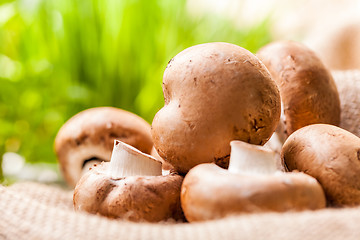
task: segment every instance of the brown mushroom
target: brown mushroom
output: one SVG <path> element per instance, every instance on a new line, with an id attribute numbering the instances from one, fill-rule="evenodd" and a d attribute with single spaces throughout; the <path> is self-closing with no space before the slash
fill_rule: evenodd
<path id="1" fill-rule="evenodd" d="M 289 171 L 298 170 L 310 175 L 317 179 L 322 186 L 325 192 L 327 200 L 329 205 L 340 206 L 354 206 L 360 204 L 360 138 L 349 132 L 336 126 L 325 124 L 315 124 L 300 129 L 290 135 L 284 144 L 281 155 L 286 167 Z"/>
<path id="2" fill-rule="evenodd" d="M 109 107 L 100 107 L 96 108 L 88 109 L 77 114 L 70 119 L 62 126 L 57 135 L 55 141 L 55 150 L 60 164 L 61 170 L 67 182 L 73 188 L 83 173 L 87 171 L 94 163 L 110 160 L 114 139 L 118 139 L 125 142 L 146 153 L 150 153 L 152 148 L 152 141 L 150 133 L 150 125 L 144 120 L 138 116 L 129 112 L 117 108 Z"/>
<path id="3" fill-rule="evenodd" d="M 318 123 L 325 123 L 338 125 L 340 121 L 340 104 L 339 97 L 335 83 L 330 73 L 324 66 L 316 54 L 305 46 L 299 43 L 290 41 L 283 41 L 269 44 L 258 51 L 257 55 L 269 70 L 271 75 L 278 85 L 280 92 L 282 104 L 282 112 L 280 124 L 283 124 L 284 132 L 279 134 L 285 134 L 285 138 L 296 130 L 307 125 Z"/>
<path id="4" fill-rule="evenodd" d="M 253 145 L 239 141 L 231 141 L 231 152 L 229 169 L 225 170 L 213 164 L 202 164 L 191 169 L 184 179 L 181 191 L 181 203 L 185 216 L 189 222 L 215 219 L 237 214 L 266 212 L 273 211 L 277 212 L 292 211 L 296 211 L 308 209 L 317 209 L 325 207 L 325 198 L 324 193 L 320 185 L 314 178 L 302 173 L 285 173 L 277 171 L 274 156 L 274 152 L 264 147 Z"/>
<path id="5" fill-rule="evenodd" d="M 75 210 L 84 211 L 95 214 L 97 213 L 112 218 L 120 218 L 135 221 L 141 221 L 156 222 L 170 219 L 179 220 L 183 220 L 183 214 L 180 205 L 180 190 L 183 177 L 174 173 L 167 175 L 162 175 L 161 162 L 149 155 L 143 153 L 127 144 L 119 141 L 115 141 L 114 148 L 110 163 L 104 162 L 100 165 L 94 167 L 83 176 L 76 186 L 74 193 L 74 204 Z"/>
<path id="6" fill-rule="evenodd" d="M 174 166 L 176 170 L 183 174 L 196 165 L 201 163 L 214 162 L 222 166 L 227 166 L 230 152 L 229 142 L 234 139 L 262 145 L 268 140 L 278 124 L 280 113 L 280 98 L 278 89 L 266 68 L 255 56 L 248 51 L 238 46 L 227 43 L 207 43 L 188 48 L 176 55 L 169 63 L 164 73 L 163 80 L 163 91 L 166 105 L 156 114 L 152 124 L 152 134 L 155 147 L 160 156 Z"/>
<path id="7" fill-rule="evenodd" d="M 168 173 L 175 171 L 173 166 L 162 158 L 160 156 L 157 152 L 155 148 L 153 147 L 151 152 L 150 155 L 154 157 L 154 158 L 158 160 L 162 163 L 162 166 L 163 172 L 167 173 L 165 172 L 169 172 Z"/>

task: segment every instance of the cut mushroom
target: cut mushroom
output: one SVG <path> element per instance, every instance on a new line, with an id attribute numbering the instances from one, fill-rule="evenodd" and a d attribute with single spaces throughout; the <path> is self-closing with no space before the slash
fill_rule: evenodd
<path id="1" fill-rule="evenodd" d="M 113 180 L 120 179 L 125 177 L 134 176 L 158 176 L 162 175 L 162 164 L 150 155 L 143 154 L 135 148 L 127 144 L 120 142 L 122 141 L 115 140 L 114 147 L 110 163 L 109 170 L 109 174 Z"/>
<path id="2" fill-rule="evenodd" d="M 281 160 L 281 151 L 283 144 L 283 142 L 286 140 L 281 139 L 281 138 L 277 132 L 274 132 L 269 141 L 263 146 L 270 149 L 274 151 L 275 153 L 276 162 L 276 166 L 277 170 L 284 172 L 285 170 Z"/>
<path id="3" fill-rule="evenodd" d="M 293 133 L 286 141 L 283 147 L 281 155 L 286 167 L 289 171 L 296 170 L 302 171 L 316 178 L 322 186 L 325 192 L 327 199 L 329 205 L 338 206 L 351 206 L 360 205 L 360 138 L 345 130 L 335 126 L 324 124 L 315 124 L 300 129 Z"/>
<path id="4" fill-rule="evenodd" d="M 324 123 L 338 125 L 340 121 L 340 104 L 339 97 L 335 83 L 330 73 L 313 51 L 309 49 L 302 44 L 290 41 L 282 41 L 269 44 L 258 51 L 257 55 L 269 70 L 273 79 L 275 80 L 279 88 L 282 102 L 282 113 L 280 123 L 280 129 L 283 128 L 283 132 L 278 132 L 280 138 L 288 136 L 299 128 L 312 124 L 319 123 Z"/>
<path id="5" fill-rule="evenodd" d="M 252 145 L 239 141 L 232 141 L 230 144 L 232 149 L 231 153 L 231 157 L 228 170 L 231 173 L 246 175 L 266 175 L 273 174 L 277 171 L 276 166 L 275 156 L 275 152 L 260 146 Z"/>
<path id="6" fill-rule="evenodd" d="M 173 173 L 163 176 L 162 171 L 161 162 L 149 155 L 143 153 L 125 143 L 119 141 L 115 141 L 113 152 L 110 163 L 104 162 L 100 165 L 94 167 L 81 178 L 76 187 L 74 193 L 74 204 L 75 210 L 84 211 L 95 214 L 97 213 L 112 218 L 120 218 L 135 221 L 141 221 L 156 222 L 170 219 L 179 220 L 183 220 L 183 214 L 180 205 L 180 190 L 183 177 Z"/>
<path id="7" fill-rule="evenodd" d="M 103 161 L 110 161 L 112 147 L 114 139 L 118 139 L 131 145 L 143 152 L 150 153 L 152 148 L 152 141 L 150 131 L 150 125 L 144 120 L 138 116 L 129 112 L 120 109 L 109 107 L 99 107 L 85 110 L 75 115 L 62 126 L 57 135 L 55 141 L 55 151 L 57 155 L 63 175 L 68 184 L 73 187 L 84 173 L 95 163 L 99 163 Z"/>
<path id="8" fill-rule="evenodd" d="M 264 147 L 253 145 L 239 141 L 231 141 L 231 152 L 229 170 L 225 170 L 213 164 L 202 164 L 195 167 L 189 171 L 184 180 L 181 192 L 181 203 L 185 216 L 189 222 L 215 219 L 237 214 L 248 213 L 254 213 L 272 211 L 280 212 L 289 211 L 296 211 L 308 209 L 314 210 L 325 207 L 325 198 L 324 193 L 320 185 L 314 178 L 302 173 L 284 173 L 276 171 L 276 162 L 274 158 L 274 152 Z"/>

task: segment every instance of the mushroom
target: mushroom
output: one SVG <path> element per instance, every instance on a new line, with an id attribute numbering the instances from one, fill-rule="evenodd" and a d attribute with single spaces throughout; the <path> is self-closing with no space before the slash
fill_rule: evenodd
<path id="1" fill-rule="evenodd" d="M 155 158 L 155 159 L 159 160 L 162 164 L 163 175 L 165 173 L 169 173 L 173 171 L 175 171 L 173 166 L 162 158 L 160 156 L 157 152 L 155 148 L 153 146 L 151 153 L 149 154 Z"/>
<path id="2" fill-rule="evenodd" d="M 170 219 L 179 220 L 183 220 L 183 214 L 180 205 L 180 190 L 183 177 L 179 175 L 172 173 L 168 175 L 162 175 L 162 171 L 161 162 L 149 155 L 143 153 L 128 144 L 115 140 L 114 147 L 110 163 L 104 162 L 99 165 L 95 166 L 82 177 L 75 188 L 73 199 L 75 210 L 84 211 L 95 214 L 100 214 L 112 218 L 120 218 L 132 221 L 141 221 L 156 222 Z"/>
<path id="3" fill-rule="evenodd" d="M 238 46 L 228 43 L 217 42 L 197 45 L 184 50 L 172 59 L 165 70 L 163 78 L 163 90 L 165 101 L 165 105 L 156 115 L 152 123 L 152 134 L 154 146 L 161 157 L 172 165 L 179 173 L 184 174 L 191 168 L 198 164 L 214 162 L 227 168 L 230 151 L 229 141 L 234 140 L 240 140 L 255 144 L 262 145 L 268 140 L 278 124 L 280 113 L 280 98 L 278 89 L 266 68 L 252 53 Z"/>
<path id="4" fill-rule="evenodd" d="M 335 83 L 330 73 L 324 66 L 315 53 L 302 44 L 290 41 L 273 42 L 258 51 L 257 55 L 269 70 L 271 75 L 278 85 L 280 92 L 282 104 L 282 113 L 280 122 L 283 126 L 278 127 L 285 129 L 279 132 L 281 138 L 287 137 L 296 130 L 307 125 L 318 123 L 325 123 L 338 125 L 340 121 L 340 104 L 339 97 Z"/>
<path id="5" fill-rule="evenodd" d="M 74 187 L 77 182 L 80 178 L 94 163 L 98 163 L 110 160 L 114 139 L 118 139 L 125 142 L 146 153 L 150 153 L 153 146 L 150 131 L 150 125 L 144 120 L 138 116 L 129 112 L 117 108 L 109 107 L 99 107 L 85 110 L 77 114 L 70 119 L 62 126 L 57 135 L 55 141 L 55 151 L 57 155 L 63 175 L 66 181 L 70 186 Z"/>
<path id="6" fill-rule="evenodd" d="M 286 167 L 289 171 L 298 170 L 310 175 L 317 179 L 323 188 L 329 205 L 336 206 L 354 206 L 360 204 L 360 138 L 349 132 L 336 126 L 325 124 L 315 124 L 300 129 L 290 135 L 284 144 L 281 155 L 283 161 Z"/>
<path id="7" fill-rule="evenodd" d="M 266 212 L 273 211 L 277 212 L 294 211 L 309 209 L 313 210 L 325 207 L 325 198 L 324 193 L 320 185 L 314 178 L 302 173 L 285 173 L 277 171 L 274 156 L 274 152 L 264 147 L 253 145 L 239 141 L 232 141 L 229 169 L 225 170 L 213 164 L 202 164 L 191 169 L 184 179 L 181 191 L 181 204 L 186 218 L 189 222 L 215 219 L 237 214 Z"/>
<path id="8" fill-rule="evenodd" d="M 283 136 L 284 135 L 280 135 L 276 132 L 274 132 L 270 139 L 264 144 L 264 147 L 270 149 L 275 152 L 276 166 L 277 170 L 282 171 L 284 172 L 285 170 L 283 165 L 281 161 L 281 151 L 283 144 L 284 140 L 279 137 Z M 282 126 L 280 123 L 279 126 Z M 278 128 L 277 130 L 279 130 Z"/>

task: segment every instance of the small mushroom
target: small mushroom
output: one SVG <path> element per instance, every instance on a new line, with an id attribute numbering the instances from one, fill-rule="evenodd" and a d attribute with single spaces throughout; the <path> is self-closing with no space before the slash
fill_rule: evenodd
<path id="1" fill-rule="evenodd" d="M 161 162 L 149 155 L 143 153 L 128 144 L 115 140 L 114 147 L 110 163 L 106 162 L 94 167 L 82 176 L 75 188 L 73 199 L 75 210 L 84 211 L 95 214 L 100 214 L 112 218 L 120 218 L 132 221 L 144 221 L 153 222 L 164 221 L 170 219 L 179 220 L 183 220 L 183 215 L 180 205 L 180 190 L 183 177 L 174 173 L 166 175 L 162 175 L 162 171 Z"/>
<path id="2" fill-rule="evenodd" d="M 264 147 L 253 145 L 239 141 L 231 141 L 231 152 L 229 169 L 225 170 L 213 164 L 202 164 L 191 169 L 184 179 L 181 191 L 181 203 L 185 216 L 189 222 L 215 219 L 237 214 L 266 212 L 271 211 L 279 212 L 290 211 L 296 211 L 308 209 L 314 210 L 325 207 L 325 198 L 324 193 L 320 185 L 314 178 L 302 173 L 283 173 L 276 170 L 276 165 L 274 157 L 274 152 Z"/>
<path id="3" fill-rule="evenodd" d="M 316 54 L 305 46 L 299 43 L 290 41 L 273 42 L 258 51 L 257 55 L 269 70 L 273 78 L 279 87 L 282 104 L 282 113 L 280 123 L 280 128 L 284 128 L 283 132 L 278 132 L 281 138 L 287 137 L 296 130 L 307 125 L 318 123 L 324 123 L 338 125 L 340 121 L 340 104 L 339 97 L 335 83 L 330 73 L 325 67 Z"/>
<path id="4" fill-rule="evenodd" d="M 230 152 L 229 141 L 234 140 L 240 140 L 255 144 L 263 145 L 270 137 L 278 123 L 280 115 L 280 96 L 276 85 L 265 66 L 251 53 L 245 49 L 233 44 L 219 42 L 196 45 L 182 51 L 171 60 L 164 72 L 163 81 L 163 91 L 166 105 L 157 113 L 152 122 L 152 134 L 155 148 L 161 157 L 172 165 L 179 173 L 184 174 L 197 164 L 214 162 L 227 168 Z"/>
<path id="5" fill-rule="evenodd" d="M 284 144 L 281 155 L 283 161 L 286 167 L 289 171 L 298 170 L 310 175 L 317 179 L 322 186 L 325 192 L 328 204 L 334 206 L 354 206 L 360 204 L 360 138 L 349 132 L 336 126 L 325 124 L 315 124 L 300 129 L 290 135 Z"/>
<path id="6" fill-rule="evenodd" d="M 153 146 L 150 131 L 150 125 L 144 120 L 138 116 L 129 112 L 117 108 L 109 107 L 99 107 L 85 110 L 77 114 L 70 119 L 62 126 L 57 135 L 55 141 L 55 151 L 57 155 L 63 175 L 66 181 L 70 186 L 74 187 L 82 175 L 95 163 L 99 163 L 103 161 L 109 161 L 110 159 L 114 140 L 118 139 L 125 142 L 146 153 L 150 153 Z"/>

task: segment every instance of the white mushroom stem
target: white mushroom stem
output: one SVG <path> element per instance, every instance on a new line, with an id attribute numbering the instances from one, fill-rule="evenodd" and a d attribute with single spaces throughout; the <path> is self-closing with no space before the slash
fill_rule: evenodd
<path id="1" fill-rule="evenodd" d="M 277 170 L 276 165 L 276 157 L 275 152 L 262 146 L 254 145 L 240 141 L 233 141 L 230 143 L 231 147 L 231 152 L 229 166 L 228 171 L 233 173 L 246 174 L 253 174 L 262 175 L 271 174 L 275 174 Z"/>
<path id="2" fill-rule="evenodd" d="M 115 140 L 109 168 L 108 172 L 112 179 L 117 179 L 130 176 L 157 176 L 162 175 L 162 164 L 157 160 L 151 156 L 143 153 L 135 148 L 127 144 L 117 140 Z"/>

